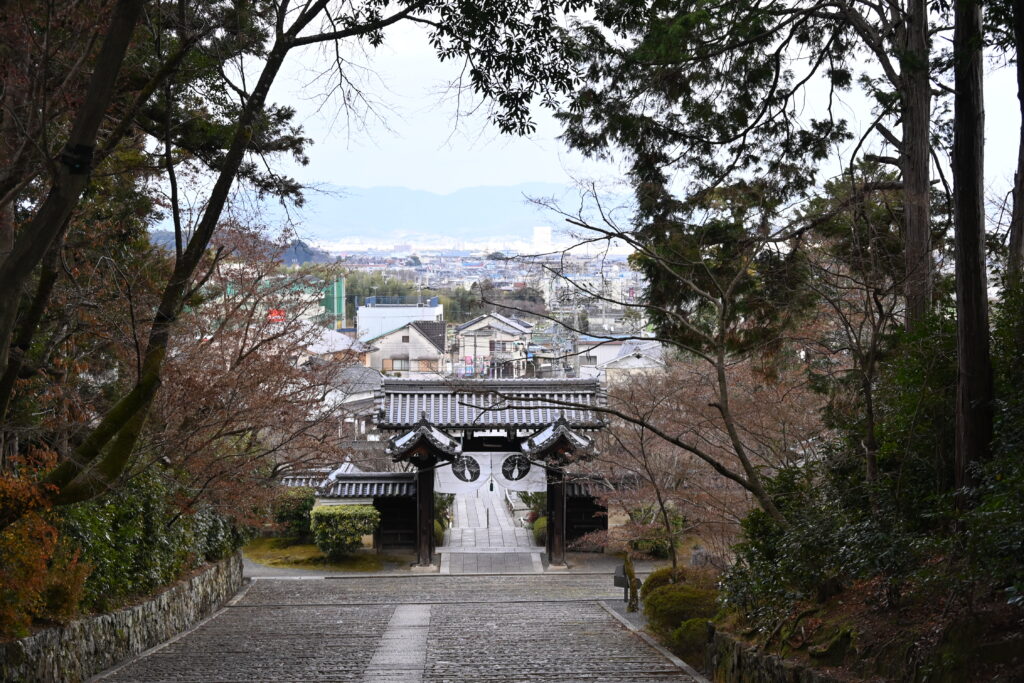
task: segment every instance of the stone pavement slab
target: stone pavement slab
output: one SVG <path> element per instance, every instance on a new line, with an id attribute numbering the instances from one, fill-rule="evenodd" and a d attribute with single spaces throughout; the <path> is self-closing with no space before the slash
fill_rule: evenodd
<path id="1" fill-rule="evenodd" d="M 618 623 L 597 601 L 615 596 L 609 577 L 583 575 L 461 576 L 422 576 L 294 580 L 258 579 L 240 599 L 191 632 L 98 678 L 111 681 L 314 681 L 455 683 L 552 682 L 578 681 L 620 683 L 648 681 L 694 683 L 694 678 Z"/>
<path id="2" fill-rule="evenodd" d="M 538 573 L 543 570 L 540 564 L 539 555 L 527 553 L 491 552 L 487 553 L 453 552 L 443 556 L 441 573 L 458 574 L 467 574 Z"/>

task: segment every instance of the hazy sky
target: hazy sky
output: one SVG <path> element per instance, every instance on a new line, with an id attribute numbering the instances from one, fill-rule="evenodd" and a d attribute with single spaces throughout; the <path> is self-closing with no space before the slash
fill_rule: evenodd
<path id="1" fill-rule="evenodd" d="M 398 186 L 440 193 L 481 185 L 511 185 L 526 182 L 570 183 L 573 177 L 617 176 L 615 166 L 590 162 L 564 148 L 556 139 L 560 129 L 548 112 L 538 107 L 535 118 L 539 130 L 528 138 L 501 135 L 482 112 L 456 120 L 457 103 L 443 94 L 447 82 L 458 76 L 458 65 L 438 63 L 421 27 L 400 25 L 389 30 L 386 45 L 369 53 L 348 55 L 357 66 L 350 69 L 351 78 L 375 96 L 377 110 L 384 122 L 370 115 L 362 129 L 347 124 L 338 98 L 310 97 L 310 93 L 324 93 L 326 82 L 311 83 L 324 59 L 314 50 L 293 54 L 287 71 L 277 82 L 271 96 L 279 102 L 288 102 L 298 110 L 297 119 L 316 143 L 311 149 L 309 167 L 288 169 L 305 181 L 357 187 Z M 372 71 L 364 67 L 372 62 Z"/>
<path id="2" fill-rule="evenodd" d="M 481 113 L 455 121 L 456 104 L 442 95 L 445 83 L 456 76 L 458 65 L 438 63 L 419 26 L 399 25 L 388 31 L 385 46 L 368 52 L 345 55 L 355 65 L 346 72 L 373 98 L 382 121 L 370 115 L 362 128 L 347 123 L 337 98 L 325 100 L 320 97 L 327 87 L 327 82 L 313 82 L 323 58 L 314 50 L 293 54 L 271 95 L 277 102 L 287 102 L 298 110 L 297 119 L 316 142 L 309 151 L 310 166 L 286 168 L 304 182 L 360 187 L 398 186 L 446 194 L 464 187 L 540 182 L 571 183 L 573 178 L 600 179 L 612 182 L 622 176 L 618 166 L 587 161 L 555 140 L 560 130 L 548 112 L 537 109 L 538 133 L 526 139 L 500 135 Z M 987 183 L 993 192 L 1003 192 L 1009 185 L 1015 165 L 1018 123 L 1013 72 L 1008 68 L 988 75 L 986 84 L 988 145 L 986 151 Z M 862 100 L 851 97 L 846 114 L 864 108 Z M 859 118 L 867 120 L 866 111 Z"/>

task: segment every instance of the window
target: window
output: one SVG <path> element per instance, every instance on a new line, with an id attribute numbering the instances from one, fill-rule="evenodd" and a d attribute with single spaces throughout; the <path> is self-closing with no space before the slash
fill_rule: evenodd
<path id="1" fill-rule="evenodd" d="M 402 370 L 409 370 L 409 359 L 392 359 L 392 369 L 397 371 Z"/>
<path id="2" fill-rule="evenodd" d="M 401 339 L 402 343 L 409 343 L 410 337 L 407 335 L 403 335 Z"/>

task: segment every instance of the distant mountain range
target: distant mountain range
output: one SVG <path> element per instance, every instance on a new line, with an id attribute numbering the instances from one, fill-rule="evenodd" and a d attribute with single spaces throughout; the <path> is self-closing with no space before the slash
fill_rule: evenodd
<path id="1" fill-rule="evenodd" d="M 504 244 L 531 243 L 535 226 L 551 225 L 558 229 L 562 221 L 549 211 L 530 202 L 528 198 L 550 198 L 571 206 L 578 202 L 575 190 L 566 186 L 548 183 L 529 183 L 503 187 L 472 187 L 444 195 L 398 187 L 352 188 L 323 187 L 306 193 L 306 205 L 298 210 L 296 228 L 302 237 L 325 245 L 329 243 L 332 251 L 352 249 L 407 243 L 415 249 L 432 248 L 484 248 L 489 245 L 499 249 Z"/>
<path id="2" fill-rule="evenodd" d="M 292 241 L 288 248 L 282 253 L 281 262 L 286 265 L 298 265 L 308 263 L 331 263 L 336 260 L 336 256 L 308 244 L 302 240 L 298 239 Z M 165 230 L 154 230 L 149 232 L 152 244 L 163 247 L 171 251 L 174 249 L 174 232 Z"/>
<path id="3" fill-rule="evenodd" d="M 301 208 L 289 210 L 288 220 L 301 239 L 304 248 L 333 254 L 370 249 L 390 250 L 397 245 L 409 245 L 412 251 L 451 249 L 490 251 L 508 249 L 528 251 L 535 247 L 533 227 L 551 226 L 555 244 L 565 226 L 563 218 L 552 211 L 535 203 L 531 199 L 551 200 L 571 212 L 579 206 L 579 192 L 573 187 L 551 183 L 525 183 L 511 186 L 486 186 L 466 188 L 447 195 L 399 187 L 347 188 L 323 185 L 306 191 L 306 203 Z M 267 226 L 285 224 L 284 208 L 268 200 L 261 208 Z M 285 258 L 300 258 L 299 253 Z"/>

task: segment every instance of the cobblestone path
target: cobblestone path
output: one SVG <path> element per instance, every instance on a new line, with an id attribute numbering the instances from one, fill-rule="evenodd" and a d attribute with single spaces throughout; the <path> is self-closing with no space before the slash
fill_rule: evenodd
<path id="1" fill-rule="evenodd" d="M 626 629 L 603 608 L 598 600 L 618 597 L 607 576 L 540 575 L 530 576 L 430 576 L 293 580 L 260 578 L 235 602 L 195 630 L 99 678 L 104 681 L 349 681 L 357 683 L 510 683 L 517 682 L 692 683 L 696 680 Z"/>

